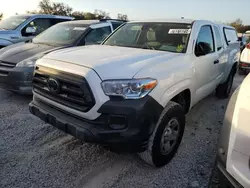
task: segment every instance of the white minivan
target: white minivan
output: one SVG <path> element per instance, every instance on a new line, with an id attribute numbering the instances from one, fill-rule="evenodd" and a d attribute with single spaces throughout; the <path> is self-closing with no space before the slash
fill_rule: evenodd
<path id="1" fill-rule="evenodd" d="M 230 100 L 227 107 L 221 132 L 218 147 L 218 152 L 216 166 L 213 176 L 217 177 L 219 178 L 213 178 L 211 182 L 211 187 L 213 187 L 214 179 L 218 179 L 221 188 L 249 188 L 250 186 L 250 121 L 250 73 L 242 83 L 235 91 Z"/>

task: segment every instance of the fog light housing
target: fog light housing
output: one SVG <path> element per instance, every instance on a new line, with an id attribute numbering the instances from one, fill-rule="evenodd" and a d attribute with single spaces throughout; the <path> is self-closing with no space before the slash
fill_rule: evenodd
<path id="1" fill-rule="evenodd" d="M 127 124 L 127 121 L 125 116 L 119 115 L 110 115 L 109 118 L 109 123 L 108 121 L 109 126 L 113 129 L 118 130 L 126 128 Z"/>

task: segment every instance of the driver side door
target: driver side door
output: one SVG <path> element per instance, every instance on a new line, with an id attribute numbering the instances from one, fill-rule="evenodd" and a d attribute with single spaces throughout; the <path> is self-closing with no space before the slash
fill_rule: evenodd
<path id="1" fill-rule="evenodd" d="M 216 79 L 218 72 L 217 68 L 218 69 L 216 65 L 219 63 L 218 54 L 216 53 L 215 44 L 214 34 L 213 32 L 212 25 L 203 25 L 201 27 L 196 41 L 195 48 L 194 52 L 195 56 L 194 66 L 195 70 L 195 79 L 196 84 L 195 88 L 196 92 L 196 96 L 197 102 L 211 93 L 215 90 L 217 84 Z"/>
<path id="2" fill-rule="evenodd" d="M 52 27 L 51 19 L 47 18 L 39 18 L 35 19 L 29 22 L 21 31 L 22 37 L 22 41 L 27 41 L 33 38 L 37 35 L 49 28 L 51 25 Z M 35 32 L 33 33 L 26 33 L 26 30 L 28 27 L 33 28 Z"/>

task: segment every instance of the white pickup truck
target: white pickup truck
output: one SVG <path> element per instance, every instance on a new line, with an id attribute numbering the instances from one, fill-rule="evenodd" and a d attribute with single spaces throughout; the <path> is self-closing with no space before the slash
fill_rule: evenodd
<path id="1" fill-rule="evenodd" d="M 182 138 L 185 125 L 185 114 L 199 101 L 214 91 L 219 98 L 228 97 L 230 92 L 239 59 L 240 48 L 236 32 L 232 27 L 213 23 L 209 21 L 197 21 L 181 19 L 175 20 L 130 22 L 121 26 L 100 45 L 70 48 L 53 52 L 38 60 L 35 69 L 33 84 L 33 100 L 30 104 L 30 112 L 61 130 L 87 142 L 97 143 L 116 151 L 118 150 L 136 152 L 148 163 L 157 167 L 167 164 L 174 157 Z"/>

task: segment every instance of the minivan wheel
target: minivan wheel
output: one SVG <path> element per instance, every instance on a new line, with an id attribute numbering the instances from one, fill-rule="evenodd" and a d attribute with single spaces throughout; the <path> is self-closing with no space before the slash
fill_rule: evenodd
<path id="1" fill-rule="evenodd" d="M 216 96 L 219 98 L 228 98 L 230 94 L 232 88 L 234 77 L 235 74 L 233 70 L 232 70 L 228 77 L 226 82 L 222 84 L 219 85 L 216 89 Z"/>
<path id="2" fill-rule="evenodd" d="M 185 125 L 185 114 L 184 110 L 180 104 L 170 101 L 169 103 L 163 111 L 159 119 L 154 131 L 151 136 L 149 140 L 148 147 L 146 151 L 142 153 L 139 153 L 139 156 L 147 163 L 151 165 L 156 167 L 160 167 L 166 165 L 173 158 L 177 151 L 182 139 L 184 131 Z"/>
<path id="3" fill-rule="evenodd" d="M 245 70 L 241 68 L 238 69 L 238 74 L 241 75 L 246 75 L 247 74 L 246 70 Z"/>

